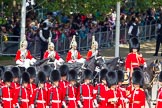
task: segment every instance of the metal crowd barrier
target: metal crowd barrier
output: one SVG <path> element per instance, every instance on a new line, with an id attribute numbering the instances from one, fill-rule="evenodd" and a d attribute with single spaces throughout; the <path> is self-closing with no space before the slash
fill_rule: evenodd
<path id="1" fill-rule="evenodd" d="M 85 37 L 81 37 L 80 35 L 76 36 L 76 40 L 78 45 L 78 50 L 81 51 L 87 51 L 90 49 L 92 40 L 92 36 L 94 35 L 98 43 L 99 49 L 105 48 L 109 48 L 113 46 L 114 46 L 115 42 L 115 30 L 108 31 L 108 30 L 103 32 L 91 33 L 85 34 Z M 8 37 L 9 39 L 6 43 L 3 39 L 1 35 L 0 44 L 1 46 L 0 51 L 0 55 L 15 55 L 17 50 L 18 50 L 19 46 L 19 40 L 18 41 L 13 41 L 13 38 L 19 38 L 19 36 L 11 36 L 9 35 Z M 140 29 L 140 33 L 139 37 L 138 37 L 140 41 L 144 41 L 149 40 L 153 38 L 156 38 L 157 34 L 157 24 L 153 24 L 149 25 L 141 26 L 138 28 Z M 55 50 L 57 50 L 60 54 L 65 53 L 69 50 L 70 43 L 72 38 L 72 35 L 71 37 L 65 36 L 64 38 L 60 36 L 58 40 L 56 40 L 52 39 L 55 45 Z M 39 38 L 36 38 L 34 42 L 28 42 L 28 48 L 34 56 L 39 56 L 40 54 L 40 49 L 41 47 Z M 128 28 L 126 27 L 120 29 L 120 44 L 126 44 L 129 38 L 128 33 Z"/>
<path id="2" fill-rule="evenodd" d="M 1 36 L 0 34 L 0 47 L 1 45 L 0 50 L 0 55 L 6 55 L 10 56 L 15 55 L 19 47 L 19 44 L 20 36 L 7 35 L 3 36 L 4 35 Z"/>

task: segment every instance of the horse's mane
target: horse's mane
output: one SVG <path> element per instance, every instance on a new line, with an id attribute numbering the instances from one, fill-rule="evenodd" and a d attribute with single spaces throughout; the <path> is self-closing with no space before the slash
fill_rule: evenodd
<path id="1" fill-rule="evenodd" d="M 107 67 L 111 70 L 117 70 L 117 68 L 124 68 L 124 64 L 125 64 L 124 58 L 120 57 L 117 57 L 113 58 L 109 60 L 106 61 L 106 63 Z M 122 64 L 122 66 L 120 67 L 117 66 L 120 64 Z M 123 63 L 119 63 L 122 61 L 123 61 Z"/>

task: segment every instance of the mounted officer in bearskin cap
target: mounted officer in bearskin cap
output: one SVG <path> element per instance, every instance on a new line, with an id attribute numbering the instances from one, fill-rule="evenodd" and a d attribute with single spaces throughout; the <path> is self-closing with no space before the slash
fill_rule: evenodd
<path id="1" fill-rule="evenodd" d="M 64 93 L 63 89 L 59 87 L 60 76 L 60 72 L 57 70 L 53 70 L 50 75 L 50 80 L 52 84 L 52 86 L 49 90 L 48 95 L 48 100 L 49 98 L 48 105 L 49 105 L 53 108 L 57 107 L 55 108 L 61 108 L 63 104 L 64 106 L 65 104 L 64 100 L 63 102 L 64 98 Z"/>
<path id="2" fill-rule="evenodd" d="M 37 84 L 39 86 L 35 89 L 31 100 L 32 106 L 35 106 L 37 108 L 42 108 L 47 106 L 47 92 L 48 92 L 46 88 L 45 90 L 46 77 L 45 72 L 41 71 L 37 74 Z"/>
<path id="3" fill-rule="evenodd" d="M 99 74 L 99 84 L 96 85 L 94 92 L 95 98 L 94 102 L 96 107 L 106 108 L 107 107 L 107 103 L 106 99 L 108 87 L 107 88 L 106 76 L 108 72 L 108 70 L 106 69 L 102 69 Z"/>
<path id="4" fill-rule="evenodd" d="M 135 70 L 133 73 L 132 77 L 132 81 L 134 88 L 135 89 L 131 92 L 130 96 L 127 96 L 131 98 L 129 98 L 130 106 L 132 106 L 132 108 L 145 108 L 145 103 L 146 99 L 145 92 L 142 87 L 143 87 L 144 81 L 144 79 L 143 72 L 139 70 Z"/>
<path id="5" fill-rule="evenodd" d="M 141 66 L 144 66 L 145 69 L 147 66 L 145 59 L 142 57 L 142 54 L 139 54 L 140 49 L 140 45 L 139 41 L 136 37 L 132 37 L 129 41 L 129 48 L 130 52 L 127 56 L 126 58 L 125 65 L 126 70 L 128 73 L 129 75 L 130 73 L 130 78 L 132 78 L 132 76 L 133 68 Z"/>
<path id="6" fill-rule="evenodd" d="M 65 97 L 65 101 L 66 105 L 64 106 L 67 106 L 69 108 L 74 107 L 72 108 L 77 108 L 77 99 L 76 101 L 77 93 L 77 87 L 75 86 L 76 84 L 77 76 L 77 72 L 76 71 L 72 69 L 72 71 L 71 69 L 68 73 L 68 77 L 69 85 L 66 86 L 65 91 L 66 89 Z"/>
<path id="7" fill-rule="evenodd" d="M 0 89 L 1 89 L 0 92 L 1 90 L 0 95 L 2 102 L 1 106 L 4 108 L 11 108 L 15 105 L 13 105 L 14 94 L 14 90 L 11 86 L 11 82 L 13 81 L 13 73 L 11 71 L 8 71 L 4 72 L 3 76 L 3 80 L 4 84 Z"/>
<path id="8" fill-rule="evenodd" d="M 26 39 L 20 42 L 20 49 L 17 51 L 15 59 L 16 61 L 16 63 L 18 66 L 27 68 L 31 65 L 32 65 L 36 62 L 36 58 L 35 60 L 34 58 L 31 54 L 29 50 L 27 50 L 27 46 L 28 44 L 26 40 Z"/>
<path id="9" fill-rule="evenodd" d="M 79 51 L 77 49 L 77 43 L 75 38 L 77 37 L 74 35 L 70 44 L 70 48 L 71 48 L 68 52 L 66 58 L 66 62 L 71 63 L 77 62 L 80 63 L 84 63 L 85 61 L 85 60 L 81 55 Z"/>
<path id="10" fill-rule="evenodd" d="M 108 100 L 107 107 L 113 108 L 117 106 L 118 104 L 118 100 L 120 96 L 120 95 L 116 88 L 117 87 L 118 79 L 117 73 L 114 71 L 109 71 L 107 74 L 107 84 L 109 88 L 109 90 L 107 92 L 107 98 Z"/>
<path id="11" fill-rule="evenodd" d="M 30 104 L 30 88 L 29 90 L 28 85 L 30 81 L 30 77 L 29 73 L 25 72 L 23 74 L 22 72 L 22 77 L 21 81 L 22 79 L 21 86 L 16 89 L 15 96 L 14 100 L 17 106 L 18 107 L 25 108 L 29 108 L 30 106 L 29 102 Z"/>
<path id="12" fill-rule="evenodd" d="M 94 90 L 93 85 L 89 84 L 91 83 L 91 81 L 93 74 L 89 69 L 87 69 L 82 73 L 84 73 L 83 77 L 84 79 L 84 83 L 79 86 L 79 91 L 77 92 L 79 92 L 77 97 L 78 99 L 77 98 L 78 102 L 78 105 L 81 107 L 88 107 L 86 106 L 92 107 L 93 105 L 93 88 Z"/>
<path id="13" fill-rule="evenodd" d="M 162 70 L 159 75 L 159 82 L 160 88 L 159 88 L 157 97 L 156 108 L 161 108 L 162 104 L 162 100 L 161 102 L 162 98 Z"/>

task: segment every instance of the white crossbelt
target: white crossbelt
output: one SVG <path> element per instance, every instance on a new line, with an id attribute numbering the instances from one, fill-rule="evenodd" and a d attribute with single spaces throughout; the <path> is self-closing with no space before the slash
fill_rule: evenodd
<path id="1" fill-rule="evenodd" d="M 162 99 L 158 99 L 156 100 L 162 102 Z"/>
<path id="2" fill-rule="evenodd" d="M 9 101 L 13 100 L 11 99 L 13 98 L 2 98 L 2 100 Z"/>
<path id="3" fill-rule="evenodd" d="M 106 99 L 104 98 L 98 98 L 103 101 Z"/>
<path id="4" fill-rule="evenodd" d="M 22 102 L 29 102 L 29 99 L 21 99 Z"/>
<path id="5" fill-rule="evenodd" d="M 139 65 L 139 63 L 130 63 L 133 65 Z"/>
<path id="6" fill-rule="evenodd" d="M 68 98 L 68 100 L 76 100 L 76 98 Z"/>
<path id="7" fill-rule="evenodd" d="M 52 100 L 53 103 L 61 103 L 61 101 L 59 100 Z"/>
<path id="8" fill-rule="evenodd" d="M 46 103 L 46 101 L 42 100 L 38 100 L 35 102 L 40 103 Z"/>
<path id="9" fill-rule="evenodd" d="M 92 99 L 92 97 L 83 97 L 83 99 Z"/>

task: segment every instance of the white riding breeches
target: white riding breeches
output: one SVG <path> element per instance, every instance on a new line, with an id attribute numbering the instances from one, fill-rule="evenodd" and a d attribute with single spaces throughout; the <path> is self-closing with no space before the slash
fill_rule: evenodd
<path id="1" fill-rule="evenodd" d="M 23 61 L 18 60 L 17 59 L 16 64 L 21 67 L 25 67 L 27 69 L 29 66 L 30 68 L 30 59 L 26 59 Z"/>
<path id="2" fill-rule="evenodd" d="M 68 61 L 68 63 L 72 63 L 76 62 L 81 63 L 85 63 L 85 59 L 83 58 L 79 58 L 81 59 L 77 59 Z"/>

